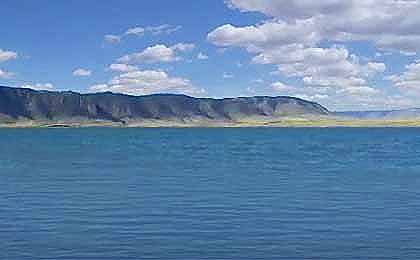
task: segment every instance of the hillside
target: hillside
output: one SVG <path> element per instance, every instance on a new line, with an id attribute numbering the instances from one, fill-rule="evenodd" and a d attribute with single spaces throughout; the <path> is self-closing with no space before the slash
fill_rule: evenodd
<path id="1" fill-rule="evenodd" d="M 204 122 L 210 124 L 218 122 L 220 123 L 259 120 L 269 121 L 284 118 L 318 117 L 328 115 L 329 111 L 319 104 L 292 97 L 248 97 L 217 99 L 188 97 L 184 95 L 160 94 L 144 96 L 133 96 L 110 93 L 81 94 L 73 92 L 60 92 L 40 91 L 20 88 L 0 87 L 0 122 L 4 124 L 26 121 L 52 123 L 79 123 L 95 121 L 110 122 L 124 125 L 145 122 L 175 122 L 179 123 Z"/>

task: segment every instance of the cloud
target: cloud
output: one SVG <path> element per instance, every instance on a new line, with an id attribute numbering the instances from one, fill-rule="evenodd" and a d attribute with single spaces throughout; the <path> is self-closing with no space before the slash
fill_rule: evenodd
<path id="1" fill-rule="evenodd" d="M 130 35 L 143 36 L 146 30 L 144 28 L 140 27 L 132 27 L 134 28 L 129 28 L 125 33 L 125 35 Z"/>
<path id="2" fill-rule="evenodd" d="M 91 71 L 86 69 L 80 68 L 77 69 L 72 72 L 73 76 L 82 77 L 86 77 L 91 75 L 92 73 Z"/>
<path id="3" fill-rule="evenodd" d="M 228 5 L 243 12 L 260 12 L 267 16 L 279 21 L 280 24 L 285 22 L 291 26 L 296 23 L 301 23 L 305 21 L 312 21 L 315 26 L 314 30 L 326 40 L 340 40 L 344 41 L 355 40 L 361 40 L 373 42 L 378 48 L 399 50 L 408 52 L 419 51 L 420 47 L 416 42 L 418 43 L 420 35 L 420 19 L 418 19 L 418 14 L 420 10 L 420 1 L 414 0 L 379 0 L 357 1 L 328 0 L 322 1 L 282 0 L 227 0 Z"/>
<path id="4" fill-rule="evenodd" d="M 121 36 L 108 34 L 109 35 L 105 35 L 104 40 L 109 43 L 114 44 L 119 43 L 121 40 Z"/>
<path id="5" fill-rule="evenodd" d="M 148 64 L 157 63 L 167 63 L 175 61 L 181 58 L 176 54 L 179 52 L 185 52 L 191 50 L 195 46 L 192 44 L 179 43 L 170 47 L 162 44 L 151 46 L 140 52 L 126 55 L 118 59 L 118 62 L 126 64 L 140 64 L 144 63 Z"/>
<path id="6" fill-rule="evenodd" d="M 194 44 L 186 43 L 179 43 L 177 44 L 176 44 L 171 47 L 170 48 L 175 51 L 185 52 L 193 50 L 195 47 L 195 45 Z"/>
<path id="7" fill-rule="evenodd" d="M 384 63 L 372 62 L 368 62 L 366 66 L 366 71 L 367 75 L 375 75 L 377 73 L 381 73 L 385 72 L 386 69 L 386 65 Z"/>
<path id="8" fill-rule="evenodd" d="M 324 101 L 326 99 L 330 98 L 330 96 L 329 95 L 319 94 L 307 95 L 309 94 L 297 94 L 296 97 L 306 100 L 317 102 Z"/>
<path id="9" fill-rule="evenodd" d="M 14 75 L 14 73 L 8 72 L 1 69 L 0 70 L 0 78 L 3 79 L 8 79 L 13 77 Z"/>
<path id="10" fill-rule="evenodd" d="M 146 31 L 152 33 L 153 35 L 166 34 L 171 34 L 181 29 L 183 27 L 179 26 L 174 26 L 167 24 L 162 24 L 164 25 L 154 26 L 150 26 L 146 27 Z"/>
<path id="11" fill-rule="evenodd" d="M 261 49 L 277 46 L 297 43 L 311 46 L 318 42 L 321 39 L 319 34 L 316 29 L 316 23 L 312 20 L 307 20 L 303 21 L 298 21 L 292 24 L 282 21 L 267 21 L 261 24 L 242 27 L 237 27 L 230 24 L 223 25 L 217 28 L 208 34 L 208 40 L 220 47 L 232 47 L 230 46 L 244 47 L 251 52 L 257 52 L 263 50 Z"/>
<path id="12" fill-rule="evenodd" d="M 283 92 L 295 90 L 295 88 L 293 87 L 278 81 L 279 82 L 275 82 L 270 85 L 271 88 L 276 92 Z"/>
<path id="13" fill-rule="evenodd" d="M 406 71 L 405 71 L 401 74 L 395 74 L 391 76 L 387 78 L 394 83 L 394 85 L 400 88 L 405 91 L 420 90 L 420 62 L 416 62 L 406 66 Z"/>
<path id="14" fill-rule="evenodd" d="M 36 90 L 46 90 L 51 91 L 55 90 L 55 88 L 53 84 L 49 83 L 37 83 L 35 84 L 28 84 L 20 86 L 23 88 L 28 88 Z"/>
<path id="15" fill-rule="evenodd" d="M 277 66 L 277 72 L 288 77 L 301 77 L 305 84 L 311 84 L 309 85 L 319 84 L 323 86 L 332 86 L 332 83 L 338 87 L 354 86 L 355 82 L 366 82 L 363 78 L 380 72 L 385 69 L 385 64 L 372 62 L 365 64 L 361 64 L 358 57 L 351 55 L 347 49 L 343 47 L 334 46 L 321 48 L 316 46 L 321 38 L 318 33 L 314 32 L 314 23 L 309 20 L 290 25 L 285 22 L 274 22 L 270 21 L 254 26 L 249 26 L 240 28 L 229 25 L 222 26 L 209 33 L 208 38 L 211 42 L 218 46 L 227 47 L 238 47 L 245 48 L 250 54 L 254 55 L 252 62 L 256 64 L 272 64 Z"/>
<path id="16" fill-rule="evenodd" d="M 138 70 L 138 67 L 130 65 L 119 63 L 114 63 L 116 64 L 112 64 L 109 66 L 109 70 L 113 71 L 122 72 L 129 72 L 133 71 Z"/>
<path id="17" fill-rule="evenodd" d="M 133 95 L 144 95 L 156 93 L 173 93 L 193 95 L 201 95 L 205 93 L 205 91 L 197 88 L 187 79 L 179 77 L 171 77 L 166 72 L 158 70 L 137 70 L 135 71 L 127 72 L 114 77 L 106 84 L 95 85 L 90 87 L 90 91 L 97 92 L 101 92 L 108 91 Z"/>
<path id="18" fill-rule="evenodd" d="M 0 49 L 0 63 L 19 58 L 17 53 L 13 51 L 9 51 Z M 14 73 L 10 72 L 0 69 L 0 79 L 9 79 L 13 77 L 14 75 Z"/>
<path id="19" fill-rule="evenodd" d="M 164 45 L 156 45 L 147 48 L 139 53 L 135 53 L 127 55 L 124 56 L 119 59 L 118 58 L 118 62 L 125 63 L 157 63 L 161 62 L 166 63 L 171 62 L 176 60 L 176 56 L 174 50 Z"/>
<path id="20" fill-rule="evenodd" d="M 336 0 L 314 1 L 292 0 L 227 0 L 228 7 L 244 12 L 258 12 L 263 14 L 267 17 L 255 24 L 240 26 L 225 24 L 216 28 L 207 35 L 208 40 L 219 48 L 244 48 L 252 57 L 252 63 L 256 64 L 276 66 L 276 70 L 272 74 L 294 79 L 302 87 L 294 87 L 288 86 L 281 82 L 267 87 L 261 87 L 260 91 L 271 91 L 280 90 L 287 94 L 318 100 L 336 107 L 344 107 L 350 104 L 368 107 L 376 102 L 383 105 L 385 100 L 390 101 L 384 96 L 395 96 L 395 93 L 384 93 L 372 84 L 375 77 L 385 72 L 387 68 L 385 63 L 374 61 L 381 56 L 370 58 L 360 57 L 351 53 L 345 46 L 348 42 L 361 41 L 372 43 L 376 48 L 375 52 L 382 52 L 392 50 L 402 53 L 411 53 L 420 50 L 419 40 L 420 32 L 420 21 L 417 17 L 420 10 L 420 1 L 404 0 L 399 1 L 389 0 L 348 1 Z M 343 106 L 334 100 L 343 100 Z"/>
<path id="21" fill-rule="evenodd" d="M 17 59 L 18 55 L 16 52 L 11 51 L 7 51 L 0 49 L 0 63 L 3 62 L 5 62 L 13 59 Z"/>
<path id="22" fill-rule="evenodd" d="M 376 94 L 380 92 L 380 91 L 374 88 L 365 86 L 357 86 L 353 87 L 349 87 L 341 90 L 337 93 L 346 93 L 352 95 L 358 95 L 356 96 L 367 95 Z"/>
<path id="23" fill-rule="evenodd" d="M 369 62 L 363 65 L 357 56 L 351 54 L 343 47 L 320 48 L 316 47 L 311 47 L 305 48 L 299 44 L 289 46 L 271 49 L 264 51 L 253 58 L 253 62 L 259 64 L 275 64 L 278 68 L 277 72 L 288 77 L 300 77 L 305 85 L 342 88 L 358 86 L 366 84 L 368 78 L 384 71 L 386 67 L 384 63 Z"/>
<path id="24" fill-rule="evenodd" d="M 362 110 L 381 109 L 389 109 L 410 107 L 415 103 L 412 98 L 397 94 L 390 95 L 375 87 L 360 85 L 348 86 L 344 88 L 338 88 L 334 87 L 313 85 L 299 86 L 291 85 L 281 81 L 277 81 L 267 85 L 263 84 L 257 85 L 247 89 L 254 95 L 273 95 L 292 96 L 319 103 L 333 110 L 351 110 L 358 109 Z"/>
<path id="25" fill-rule="evenodd" d="M 270 16 L 287 18 L 294 19 L 311 17 L 317 14 L 321 14 L 325 15 L 335 11 L 339 12 L 351 6 L 350 1 L 334 0 L 313 1 L 291 0 L 227 0 L 226 2 L 230 8 L 238 9 L 243 12 L 260 12 Z"/>
<path id="26" fill-rule="evenodd" d="M 171 34 L 181 29 L 183 27 L 179 26 L 174 26 L 167 24 L 162 24 L 164 25 L 155 26 L 139 27 L 133 27 L 128 29 L 125 33 L 125 35 L 130 35 L 143 36 L 147 33 L 151 33 L 153 35 L 167 34 Z"/>
<path id="27" fill-rule="evenodd" d="M 209 59 L 208 55 L 205 54 L 201 52 L 199 54 L 198 52 L 197 59 L 201 60 L 205 60 Z"/>
<path id="28" fill-rule="evenodd" d="M 153 26 L 149 26 L 145 27 L 137 26 L 129 28 L 123 33 L 118 35 L 112 34 L 105 35 L 105 41 L 112 44 L 116 44 L 121 42 L 126 36 L 133 36 L 142 37 L 149 33 L 149 34 L 154 35 L 159 35 L 164 34 L 168 35 L 173 33 L 181 29 L 183 27 L 179 26 L 174 26 L 167 24 L 162 24 L 164 25 Z"/>
<path id="29" fill-rule="evenodd" d="M 364 65 L 360 63 L 359 59 L 355 56 L 350 54 L 346 48 L 334 46 L 329 48 L 321 48 L 316 46 L 320 38 L 316 32 L 313 32 L 313 23 L 307 21 L 294 24 L 290 26 L 283 22 L 267 22 L 254 26 L 250 26 L 239 28 L 229 25 L 222 26 L 209 33 L 208 38 L 213 43 L 218 46 L 231 47 L 243 47 L 250 53 L 254 55 L 252 62 L 258 64 L 273 64 L 278 66 L 278 72 L 289 77 L 308 77 L 326 82 L 330 78 L 340 78 L 361 77 L 373 75 L 384 71 L 386 67 L 383 63 L 370 62 Z"/>

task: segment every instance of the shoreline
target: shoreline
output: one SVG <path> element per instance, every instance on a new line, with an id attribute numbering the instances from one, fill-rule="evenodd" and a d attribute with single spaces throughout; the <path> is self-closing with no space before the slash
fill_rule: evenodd
<path id="1" fill-rule="evenodd" d="M 123 123 L 102 121 L 98 122 L 37 122 L 31 121 L 8 123 L 0 123 L 0 129 L 38 128 L 89 128 L 93 127 L 110 128 L 404 128 L 420 128 L 420 119 L 383 120 L 362 120 L 340 119 L 322 119 L 318 120 L 286 119 L 288 120 L 264 121 L 247 121 L 225 122 L 186 122 L 164 121 L 154 121 L 136 122 L 124 124 Z"/>

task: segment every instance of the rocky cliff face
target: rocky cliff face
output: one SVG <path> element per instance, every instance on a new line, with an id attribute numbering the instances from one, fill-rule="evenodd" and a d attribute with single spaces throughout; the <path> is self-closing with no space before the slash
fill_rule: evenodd
<path id="1" fill-rule="evenodd" d="M 330 114 L 328 110 L 319 104 L 292 97 L 248 97 L 219 99 L 197 98 L 181 95 L 161 94 L 145 96 L 131 96 L 111 93 L 81 94 L 73 92 L 60 92 L 38 91 L 28 89 L 4 87 L 0 87 L 0 121 L 29 120 L 39 121 L 72 120 L 82 119 L 95 120 L 103 120 L 122 123 L 135 120 L 185 120 L 198 119 L 228 121 L 234 121 L 240 119 L 256 117 L 278 118 L 288 116 L 318 116 Z"/>

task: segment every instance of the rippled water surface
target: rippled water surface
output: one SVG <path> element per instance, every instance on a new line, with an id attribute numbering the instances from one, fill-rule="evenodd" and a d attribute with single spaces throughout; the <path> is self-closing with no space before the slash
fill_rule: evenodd
<path id="1" fill-rule="evenodd" d="M 420 259 L 420 129 L 97 129 L 0 129 L 0 259 L 11 260 L 36 259 L 116 259 L 242 259 Z"/>

